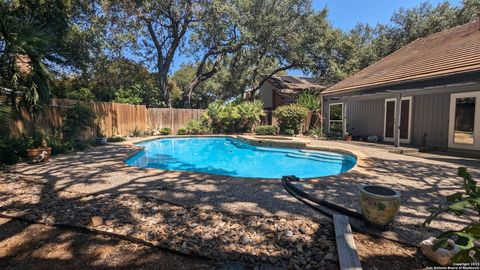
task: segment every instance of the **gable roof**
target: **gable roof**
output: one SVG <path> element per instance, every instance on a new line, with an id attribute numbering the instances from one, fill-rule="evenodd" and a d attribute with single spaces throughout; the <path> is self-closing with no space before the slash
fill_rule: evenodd
<path id="1" fill-rule="evenodd" d="M 440 77 L 450 75 L 475 71 L 480 71 L 480 19 L 479 21 L 466 24 L 436 33 L 424 38 L 420 38 L 400 49 L 344 80 L 334 85 L 323 92 L 325 94 L 344 92 L 367 89 L 375 87 L 391 85 L 420 80 Z"/>
<path id="2" fill-rule="evenodd" d="M 276 76 L 274 75 L 266 80 L 276 88 L 280 90 L 302 91 L 303 90 L 323 90 L 327 88 L 319 83 L 318 79 L 312 78 L 303 77 L 287 76 Z"/>

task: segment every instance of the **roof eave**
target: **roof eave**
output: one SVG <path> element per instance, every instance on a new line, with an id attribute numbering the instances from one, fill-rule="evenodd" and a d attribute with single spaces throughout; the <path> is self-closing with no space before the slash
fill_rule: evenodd
<path id="1" fill-rule="evenodd" d="M 326 90 L 322 92 L 323 95 L 328 96 L 358 91 L 366 90 L 375 88 L 380 87 L 385 87 L 399 85 L 412 82 L 416 82 L 426 80 L 432 79 L 436 79 L 453 75 L 465 74 L 480 71 L 480 67 L 478 68 L 464 71 L 452 72 L 437 75 L 429 76 L 418 78 L 410 79 L 412 78 L 407 78 L 403 80 L 399 81 L 383 83 L 372 84 L 368 85 L 363 85 L 344 88 L 337 89 L 330 92 L 326 88 Z"/>

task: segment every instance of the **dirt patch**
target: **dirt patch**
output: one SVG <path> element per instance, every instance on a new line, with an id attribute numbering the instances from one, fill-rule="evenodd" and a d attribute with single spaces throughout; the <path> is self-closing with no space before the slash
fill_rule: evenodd
<path id="1" fill-rule="evenodd" d="M 38 270 L 43 269 L 47 270 L 56 269 L 215 269 L 216 265 L 212 261 L 186 256 L 182 256 L 125 241 L 104 236 L 83 233 L 60 229 L 44 225 L 35 224 L 33 225 L 10 219 L 0 218 L 0 269 L 33 269 Z"/>
<path id="2" fill-rule="evenodd" d="M 432 265 L 421 253 L 417 247 L 408 246 L 392 241 L 381 238 L 376 238 L 366 235 L 358 233 L 354 233 L 355 242 L 359 256 L 361 260 L 362 266 L 364 270 L 373 269 L 387 269 L 391 270 L 402 269 L 423 269 L 427 266 L 431 266 Z"/>

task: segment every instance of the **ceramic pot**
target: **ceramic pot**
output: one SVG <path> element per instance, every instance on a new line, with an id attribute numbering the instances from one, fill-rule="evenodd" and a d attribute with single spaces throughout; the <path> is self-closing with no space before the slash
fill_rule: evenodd
<path id="1" fill-rule="evenodd" d="M 29 159 L 30 160 L 34 160 L 32 159 L 39 155 L 44 151 L 48 152 L 47 153 L 46 157 L 45 157 L 44 161 L 48 161 L 51 155 L 51 147 L 40 147 L 42 148 L 37 148 L 27 149 L 27 155 Z"/>
<path id="2" fill-rule="evenodd" d="M 360 205 L 362 212 L 363 216 L 371 223 L 384 226 L 388 225 L 393 222 L 399 210 L 400 206 L 401 198 L 401 194 L 397 191 L 387 187 L 372 185 L 368 185 L 360 187 Z"/>
<path id="3" fill-rule="evenodd" d="M 107 137 L 97 137 L 96 140 L 96 144 L 99 145 L 106 145 L 107 143 Z"/>

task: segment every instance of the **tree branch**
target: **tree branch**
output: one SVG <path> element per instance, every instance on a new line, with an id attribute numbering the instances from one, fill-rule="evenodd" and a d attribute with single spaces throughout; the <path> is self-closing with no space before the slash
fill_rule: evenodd
<path id="1" fill-rule="evenodd" d="M 268 75 L 263 78 L 258 85 L 251 90 L 252 94 L 253 93 L 259 89 L 260 89 L 263 84 L 270 78 L 276 74 L 281 71 L 284 71 L 290 69 L 297 66 L 295 65 L 297 64 L 293 63 L 292 64 L 278 68 L 274 70 Z"/>

